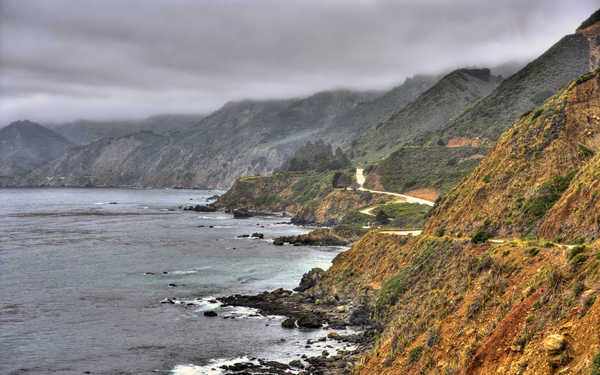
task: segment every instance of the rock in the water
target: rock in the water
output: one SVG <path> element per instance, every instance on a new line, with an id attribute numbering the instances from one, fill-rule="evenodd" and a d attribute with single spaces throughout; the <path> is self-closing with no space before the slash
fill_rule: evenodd
<path id="1" fill-rule="evenodd" d="M 307 328 L 318 328 L 322 327 L 322 324 L 317 317 L 309 315 L 304 316 L 297 320 L 297 322 L 300 327 Z"/>
<path id="2" fill-rule="evenodd" d="M 284 241 L 280 238 L 276 238 L 275 240 L 274 238 L 273 244 L 277 246 L 282 246 L 284 245 Z"/>
<path id="3" fill-rule="evenodd" d="M 216 212 L 216 207 L 211 205 L 196 205 L 194 206 L 188 206 L 183 209 L 187 211 L 206 212 Z"/>
<path id="4" fill-rule="evenodd" d="M 219 315 L 214 311 L 205 311 L 203 314 L 204 316 L 209 317 L 215 317 Z"/>
<path id="5" fill-rule="evenodd" d="M 324 272 L 324 270 L 320 268 L 313 268 L 308 272 L 303 275 L 298 287 L 293 290 L 302 292 L 307 290 L 316 285 L 320 278 Z"/>
<path id="6" fill-rule="evenodd" d="M 256 232 L 251 235 L 252 238 L 264 239 L 264 234 L 259 232 Z"/>
<path id="7" fill-rule="evenodd" d="M 285 243 L 287 242 L 296 246 L 339 246 L 348 245 L 347 241 L 331 232 L 329 229 L 317 229 L 305 234 L 294 236 L 284 236 L 276 238 L 274 242 L 278 244 Z"/>
<path id="8" fill-rule="evenodd" d="M 233 217 L 238 219 L 245 218 L 249 218 L 253 216 L 253 214 L 248 211 L 244 210 L 233 210 Z"/>
<path id="9" fill-rule="evenodd" d="M 296 320 L 292 318 L 288 318 L 282 322 L 282 327 L 286 328 L 291 329 L 296 327 Z"/>
<path id="10" fill-rule="evenodd" d="M 289 366 L 292 367 L 302 369 L 304 368 L 304 366 L 300 360 L 291 360 L 293 361 L 289 362 Z"/>

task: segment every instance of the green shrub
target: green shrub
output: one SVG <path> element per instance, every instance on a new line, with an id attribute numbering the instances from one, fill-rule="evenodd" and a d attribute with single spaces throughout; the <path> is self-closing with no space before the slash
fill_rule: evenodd
<path id="1" fill-rule="evenodd" d="M 584 254 L 578 254 L 572 258 L 570 262 L 571 264 L 576 265 L 577 265 L 584 262 L 588 259 L 588 256 Z"/>
<path id="2" fill-rule="evenodd" d="M 543 113 L 543 109 L 538 109 L 540 110 L 535 111 L 533 115 L 532 120 L 534 120 L 538 117 Z"/>
<path id="3" fill-rule="evenodd" d="M 376 215 L 375 220 L 378 224 L 383 225 L 387 224 L 389 221 L 389 217 L 385 212 L 384 210 L 379 210 Z"/>
<path id="4" fill-rule="evenodd" d="M 532 256 L 536 256 L 540 251 L 540 250 L 536 248 L 532 248 L 528 250 L 529 255 Z"/>
<path id="5" fill-rule="evenodd" d="M 402 295 L 406 292 L 408 273 L 407 271 L 403 271 L 393 277 L 386 282 L 380 290 L 379 295 L 377 299 L 377 306 L 379 307 L 383 305 L 394 305 Z"/>
<path id="6" fill-rule="evenodd" d="M 419 362 L 418 361 L 422 354 L 424 349 L 423 346 L 419 346 L 415 347 L 409 351 L 409 358 L 411 363 Z"/>
<path id="7" fill-rule="evenodd" d="M 576 256 L 586 251 L 586 247 L 581 245 L 580 246 L 576 246 L 569 250 L 567 254 L 567 259 L 570 260 L 571 260 Z"/>
<path id="8" fill-rule="evenodd" d="M 348 211 L 341 220 L 340 224 L 355 225 L 365 225 L 370 221 L 372 221 L 372 217 L 368 215 L 361 213 L 360 213 L 358 209 L 354 209 L 349 211 Z"/>
<path id="9" fill-rule="evenodd" d="M 594 156 L 594 151 L 590 149 L 583 145 L 579 144 L 580 154 L 582 157 L 586 158 L 590 158 Z"/>
<path id="10" fill-rule="evenodd" d="M 486 226 L 481 226 L 477 231 L 475 235 L 471 238 L 471 242 L 475 244 L 487 242 L 488 239 L 492 237 L 490 231 L 489 233 Z"/>
<path id="11" fill-rule="evenodd" d="M 572 172 L 571 174 L 564 176 L 557 175 L 550 178 L 545 182 L 539 186 L 534 194 L 524 205 L 523 212 L 527 219 L 532 221 L 533 224 L 539 219 L 559 200 L 563 193 L 568 187 L 574 175 Z"/>
<path id="12" fill-rule="evenodd" d="M 598 353 L 594 358 L 592 362 L 592 370 L 590 374 L 591 375 L 600 375 L 600 352 L 598 352 Z"/>

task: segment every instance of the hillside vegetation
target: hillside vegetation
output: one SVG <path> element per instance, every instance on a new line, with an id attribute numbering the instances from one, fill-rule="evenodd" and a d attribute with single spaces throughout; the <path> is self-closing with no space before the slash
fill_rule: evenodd
<path id="1" fill-rule="evenodd" d="M 351 154 L 356 161 L 361 162 L 378 160 L 388 155 L 399 147 L 408 144 L 415 138 L 420 136 L 429 131 L 437 131 L 452 118 L 460 113 L 476 100 L 489 94 L 500 82 L 500 77 L 492 76 L 489 69 L 459 69 L 445 76 L 437 83 L 406 106 L 395 113 L 388 119 L 378 124 L 376 128 L 364 134 L 352 143 Z"/>
<path id="2" fill-rule="evenodd" d="M 374 325 L 373 346 L 353 367 L 354 374 L 596 374 L 600 349 L 600 242 L 598 238 L 598 191 L 600 179 L 600 69 L 578 78 L 551 97 L 539 108 L 522 116 L 503 134 L 495 147 L 479 166 L 438 205 L 426 224 L 425 234 L 417 237 L 402 237 L 374 231 L 367 234 L 350 249 L 335 258 L 332 266 L 309 292 L 320 301 L 345 306 L 353 311 L 367 311 Z M 492 233 L 511 236 L 508 242 L 495 244 L 468 238 L 483 229 Z M 512 238 L 526 233 L 583 243 L 570 248 L 545 240 Z"/>
<path id="3" fill-rule="evenodd" d="M 441 146 L 433 146 L 431 147 L 403 147 L 393 153 L 389 156 L 372 167 L 367 169 L 366 186 L 370 188 L 401 193 L 420 188 L 434 188 L 445 194 L 456 185 L 475 168 L 488 151 L 487 147 L 460 147 L 452 148 Z"/>
<path id="4" fill-rule="evenodd" d="M 578 78 L 547 100 L 543 106 L 522 115 L 508 131 L 504 133 L 493 150 L 477 167 L 471 175 L 458 186 L 441 202 L 426 225 L 426 232 L 431 234 L 443 228 L 447 233 L 472 235 L 487 222 L 486 229 L 499 236 L 535 235 L 540 226 L 549 227 L 548 221 L 558 216 L 546 216 L 546 212 L 561 198 L 566 190 L 570 193 L 580 188 L 574 186 L 569 189 L 570 184 L 579 184 L 590 174 L 580 173 L 577 179 L 572 179 L 574 174 L 588 163 L 593 170 L 593 157 L 600 149 L 600 91 L 599 84 L 600 70 Z M 592 236 L 595 227 L 585 226 L 586 235 Z M 573 237 L 566 235 L 561 238 L 567 240 Z"/>
<path id="5" fill-rule="evenodd" d="M 344 215 L 351 209 L 383 202 L 391 199 L 387 196 L 377 195 L 366 192 L 336 188 L 334 184 L 339 180 L 339 173 L 350 175 L 353 171 L 334 171 L 320 172 L 311 171 L 307 172 L 285 172 L 277 173 L 267 176 L 257 176 L 238 179 L 227 193 L 220 197 L 215 204 L 221 209 L 243 209 L 262 212 L 285 212 L 293 216 L 293 222 L 300 224 L 312 224 L 333 225 L 338 224 Z"/>

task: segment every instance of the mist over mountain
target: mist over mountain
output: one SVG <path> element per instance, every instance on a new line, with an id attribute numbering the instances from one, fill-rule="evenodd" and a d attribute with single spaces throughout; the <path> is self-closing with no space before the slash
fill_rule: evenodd
<path id="1" fill-rule="evenodd" d="M 22 176 L 39 166 L 62 155 L 68 150 L 74 147 L 74 144 L 59 134 L 48 129 L 36 123 L 24 120 L 25 121 L 16 121 L 5 127 L 0 129 L 0 176 L 2 180 L 8 180 L 12 178 Z"/>

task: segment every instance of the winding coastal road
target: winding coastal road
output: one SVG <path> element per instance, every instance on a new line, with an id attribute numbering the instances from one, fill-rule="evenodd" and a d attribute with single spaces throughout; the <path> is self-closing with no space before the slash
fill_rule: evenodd
<path id="1" fill-rule="evenodd" d="M 363 173 L 364 169 L 360 168 L 356 168 L 356 181 L 359 186 L 358 191 L 367 191 L 373 193 L 380 194 L 384 194 L 397 197 L 402 198 L 404 203 L 414 203 L 421 204 L 429 206 L 434 206 L 434 202 L 424 199 L 402 194 L 392 192 L 373 190 L 364 188 L 365 178 Z M 369 215 L 373 214 L 367 213 Z"/>

